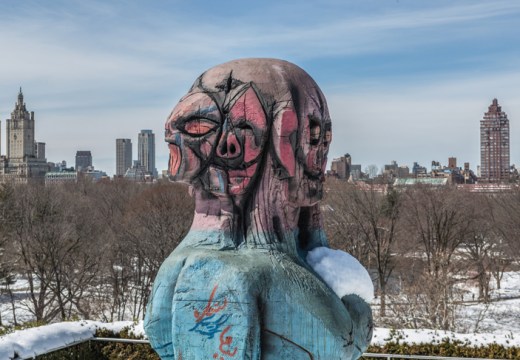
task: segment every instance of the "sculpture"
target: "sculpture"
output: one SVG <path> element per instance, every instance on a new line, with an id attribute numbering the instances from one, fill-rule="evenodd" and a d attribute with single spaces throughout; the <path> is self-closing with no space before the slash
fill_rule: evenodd
<path id="1" fill-rule="evenodd" d="M 193 224 L 187 236 L 162 265 L 155 280 L 145 319 L 145 330 L 153 347 L 163 359 L 347 359 L 359 357 L 370 342 L 372 327 L 369 305 L 356 295 L 337 296 L 307 262 L 307 254 L 313 249 L 327 246 L 318 203 L 323 195 L 323 180 L 331 134 L 331 123 L 325 98 L 312 78 L 300 68 L 286 61 L 271 59 L 241 59 L 222 64 L 203 73 L 173 110 L 166 123 L 166 140 L 170 149 L 169 172 L 172 180 L 190 183 L 196 206 Z"/>

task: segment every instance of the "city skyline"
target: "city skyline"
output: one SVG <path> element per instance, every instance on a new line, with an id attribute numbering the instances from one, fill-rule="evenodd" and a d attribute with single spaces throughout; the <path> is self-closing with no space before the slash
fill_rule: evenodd
<path id="1" fill-rule="evenodd" d="M 479 122 L 493 98 L 497 98 L 511 123 L 511 164 L 520 165 L 519 127 L 520 95 L 516 89 L 520 79 L 519 57 L 520 41 L 516 38 L 519 28 L 520 3 L 506 1 L 414 2 L 410 0 L 390 1 L 369 1 L 323 2 L 319 8 L 304 2 L 267 2 L 248 4 L 232 1 L 226 7 L 219 4 L 151 3 L 140 1 L 127 4 L 69 1 L 18 2 L 8 1 L 0 3 L 0 46 L 4 51 L 0 75 L 0 117 L 3 127 L 14 105 L 18 88 L 22 86 L 27 103 L 38 115 L 38 140 L 46 143 L 46 158 L 54 162 L 64 160 L 73 165 L 76 150 L 91 149 L 95 167 L 113 175 L 116 169 L 115 138 L 134 138 L 139 129 L 151 129 L 156 135 L 156 166 L 159 172 L 167 167 L 168 151 L 162 137 L 166 117 L 197 76 L 211 66 L 239 57 L 273 57 L 286 59 L 302 67 L 315 79 L 327 98 L 332 118 L 333 134 L 329 161 L 348 152 L 356 164 L 383 166 L 393 160 L 410 165 L 416 162 L 428 166 L 432 160 L 443 161 L 453 156 L 475 169 L 480 163 Z M 2 131 L 1 152 L 5 155 L 5 135 Z M 203 8 L 205 16 L 201 23 L 200 15 Z"/>

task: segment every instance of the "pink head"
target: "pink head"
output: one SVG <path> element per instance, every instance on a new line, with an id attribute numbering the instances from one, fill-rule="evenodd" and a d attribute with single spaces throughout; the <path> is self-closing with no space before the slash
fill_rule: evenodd
<path id="1" fill-rule="evenodd" d="M 321 198 L 321 189 L 331 135 L 331 123 L 324 96 L 312 78 L 300 68 L 286 61 L 271 59 L 241 59 L 222 64 L 207 71 L 198 78 L 188 93 L 180 101 L 170 114 L 166 123 L 166 139 L 170 150 L 169 173 L 173 180 L 188 182 L 216 196 L 230 197 L 240 205 L 251 191 L 269 156 L 277 178 L 289 179 L 292 184 L 302 181 L 309 185 L 308 191 L 291 197 L 301 206 L 314 203 Z"/>

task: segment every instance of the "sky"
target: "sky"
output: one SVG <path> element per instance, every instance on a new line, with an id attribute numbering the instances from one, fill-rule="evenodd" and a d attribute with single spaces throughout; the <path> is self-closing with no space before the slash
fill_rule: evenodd
<path id="1" fill-rule="evenodd" d="M 35 112 L 37 141 L 45 142 L 48 162 L 65 160 L 73 167 L 76 150 L 91 150 L 95 168 L 112 175 L 115 171 L 115 138 L 131 138 L 133 145 L 133 158 L 137 159 L 137 135 L 141 129 L 152 129 L 156 135 L 156 166 L 159 172 L 167 167 L 168 152 L 163 136 L 166 117 L 197 76 L 212 66 L 237 58 L 268 57 L 284 59 L 299 65 L 315 79 L 327 99 L 332 119 L 333 136 L 328 162 L 348 152 L 355 164 L 383 166 L 394 160 L 400 165 L 420 164 L 429 168 L 433 159 L 447 165 L 448 157 L 457 157 L 459 167 L 466 161 L 475 170 L 480 161 L 479 122 L 495 97 L 511 121 L 511 162 L 520 165 L 520 1 L 371 0 L 273 1 L 151 1 L 1 0 L 0 5 L 0 85 L 1 153 L 5 154 L 5 119 L 9 118 L 21 86 L 28 110 Z"/>

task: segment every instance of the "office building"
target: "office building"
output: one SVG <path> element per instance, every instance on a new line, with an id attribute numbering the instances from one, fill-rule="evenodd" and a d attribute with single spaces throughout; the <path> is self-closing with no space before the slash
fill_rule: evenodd
<path id="1" fill-rule="evenodd" d="M 157 178 L 157 172 L 155 166 L 155 136 L 151 130 L 142 130 L 138 135 L 138 160 L 140 164 L 144 169 L 147 174 L 151 175 L 155 178 Z"/>
<path id="2" fill-rule="evenodd" d="M 37 159 L 41 160 L 45 160 L 46 158 L 45 152 L 46 144 L 42 142 L 36 142 L 35 145 L 35 155 Z"/>
<path id="3" fill-rule="evenodd" d="M 119 138 L 121 139 L 116 139 L 116 176 L 124 176 L 127 170 L 132 167 L 132 143 L 130 139 L 125 139 Z"/>
<path id="4" fill-rule="evenodd" d="M 332 174 L 340 179 L 349 179 L 350 175 L 351 160 L 351 156 L 349 154 L 345 154 L 345 155 L 339 158 L 333 159 L 332 163 L 331 164 L 331 170 Z"/>
<path id="5" fill-rule="evenodd" d="M 87 171 L 90 168 L 92 168 L 92 158 L 91 151 L 77 151 L 75 159 L 75 167 L 76 171 L 83 172 Z"/>

